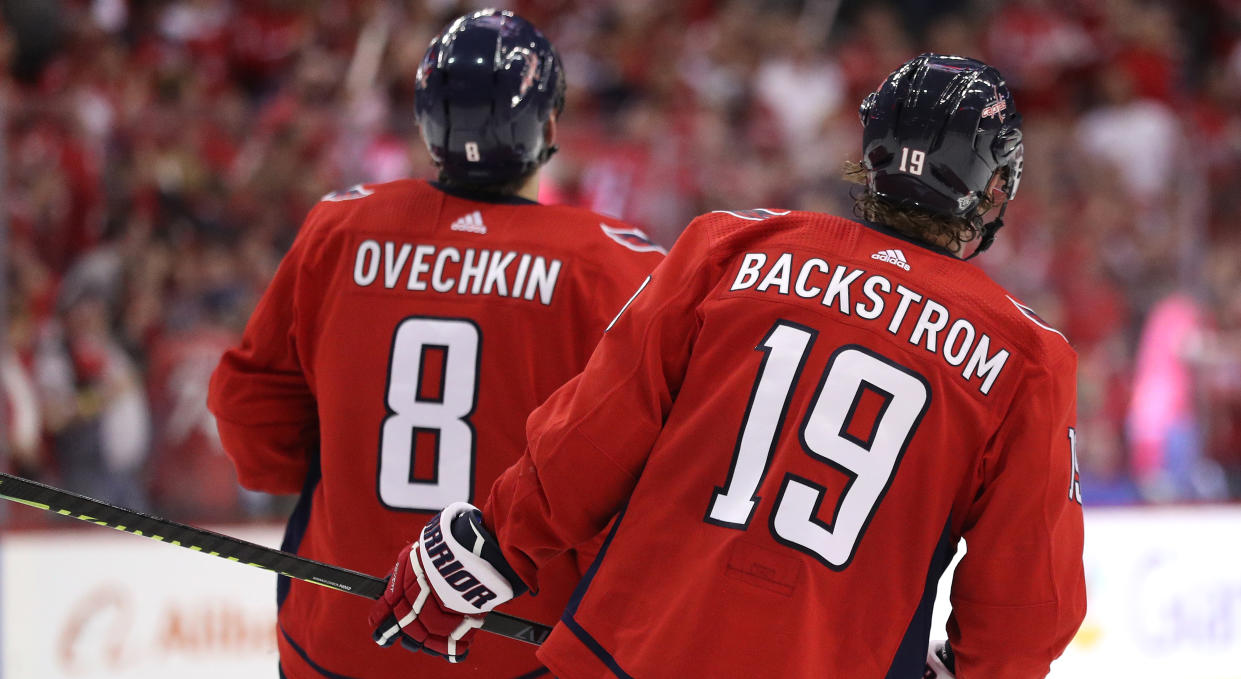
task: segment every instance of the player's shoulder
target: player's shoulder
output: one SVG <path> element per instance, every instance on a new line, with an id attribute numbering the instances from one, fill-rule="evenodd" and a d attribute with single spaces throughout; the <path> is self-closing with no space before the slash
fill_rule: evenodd
<path id="1" fill-rule="evenodd" d="M 387 182 L 357 184 L 327 193 L 311 208 L 299 232 L 299 238 L 306 241 L 328 241 L 353 229 L 368 228 L 375 223 L 389 220 L 388 215 L 400 213 L 405 206 L 432 198 L 435 192 L 428 182 L 412 179 L 401 179 Z"/>
<path id="2" fill-rule="evenodd" d="M 369 210 L 411 200 L 417 200 L 433 195 L 436 191 L 427 181 L 413 179 L 400 179 L 392 181 L 377 183 L 363 183 L 332 191 L 322 196 L 315 208 L 335 213 L 346 213 L 361 210 Z"/>
<path id="3" fill-rule="evenodd" d="M 980 305 L 990 312 L 997 333 L 1008 336 L 1027 359 L 1028 364 L 1050 370 L 1054 370 L 1061 366 L 1076 366 L 1077 354 L 1069 338 L 1054 321 L 1041 314 L 1034 305 L 1027 303 L 980 270 L 976 269 L 977 277 L 961 277 L 961 288 Z M 961 266 L 970 266 L 963 262 Z"/>
<path id="4" fill-rule="evenodd" d="M 788 225 L 800 222 L 803 217 L 810 214 L 786 209 L 764 208 L 730 210 L 728 209 L 715 210 L 699 215 L 691 221 L 689 228 L 706 231 L 715 237 L 725 237 L 730 234 L 754 229 L 761 222 L 765 228 L 775 225 Z"/>
<path id="5" fill-rule="evenodd" d="M 540 204 L 534 207 L 540 211 L 540 221 L 554 237 L 566 239 L 564 244 L 594 249 L 619 256 L 628 256 L 632 253 L 655 253 L 661 257 L 667 250 L 654 240 L 641 228 L 618 219 L 577 206 Z"/>
<path id="6" fill-rule="evenodd" d="M 362 183 L 335 190 L 323 195 L 311 210 L 309 221 L 324 221 L 338 223 L 349 217 L 393 208 L 404 202 L 423 200 L 434 194 L 434 190 L 427 181 L 411 179 L 400 179 L 392 181 L 379 183 Z"/>
<path id="7" fill-rule="evenodd" d="M 1050 359 L 1076 360 L 1076 353 L 1068 336 L 1041 315 L 1031 306 L 1004 290 L 1003 295 L 1009 306 L 1000 305 L 1010 317 L 1013 324 L 1023 328 L 1025 332 L 1034 338 L 1037 345 L 1043 348 Z"/>
<path id="8" fill-rule="evenodd" d="M 691 239 L 702 241 L 703 246 L 717 252 L 737 253 L 769 243 L 791 238 L 798 239 L 803 233 L 816 241 L 821 241 L 826 232 L 842 232 L 860 227 L 856 222 L 825 213 L 771 208 L 755 208 L 734 210 L 716 210 L 697 216 L 684 231 Z"/>

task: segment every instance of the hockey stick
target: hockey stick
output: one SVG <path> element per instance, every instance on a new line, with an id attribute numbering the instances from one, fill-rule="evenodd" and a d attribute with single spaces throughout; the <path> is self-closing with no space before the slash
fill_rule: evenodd
<path id="1" fill-rule="evenodd" d="M 332 589 L 378 600 L 386 586 L 386 580 L 340 567 L 319 562 L 236 538 L 111 505 L 77 494 L 0 472 L 0 497 L 55 513 L 253 566 Z M 550 626 L 493 611 L 485 617 L 481 630 L 539 646 L 551 632 Z"/>

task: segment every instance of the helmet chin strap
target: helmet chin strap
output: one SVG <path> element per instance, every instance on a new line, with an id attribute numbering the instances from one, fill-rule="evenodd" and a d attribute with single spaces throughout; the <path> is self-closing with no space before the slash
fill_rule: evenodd
<path id="1" fill-rule="evenodd" d="M 989 248 L 994 242 L 997 232 L 1004 226 L 1003 217 L 1007 207 L 1007 201 L 1000 206 L 999 212 L 995 219 L 983 225 L 981 231 L 982 237 L 977 247 L 970 255 L 965 258 L 967 260 L 974 258 Z"/>

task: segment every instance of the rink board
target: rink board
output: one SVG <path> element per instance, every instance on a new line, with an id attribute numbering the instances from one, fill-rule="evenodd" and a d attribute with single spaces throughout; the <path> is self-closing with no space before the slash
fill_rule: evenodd
<path id="1" fill-rule="evenodd" d="M 0 544 L 0 586 L 2 679 L 149 679 L 176 677 L 186 679 L 276 677 L 275 574 L 184 549 L 101 528 L 74 527 L 59 531 L 5 535 Z M 267 546 L 279 546 L 280 529 L 227 526 L 210 528 Z"/>
<path id="2" fill-rule="evenodd" d="M 75 528 L 49 532 L 20 532 L 0 538 L 0 679 L 137 679 L 245 677 L 276 677 L 274 574 L 105 529 Z M 1174 677 L 1181 679 L 1241 679 L 1241 506 L 1230 507 L 1092 510 L 1087 513 L 1087 570 L 1090 612 L 1070 650 L 1053 666 L 1052 679 L 1096 679 L 1103 676 Z M 225 526 L 212 529 L 266 545 L 279 544 L 279 528 Z M 942 638 L 950 575 L 941 584 L 935 627 Z"/>

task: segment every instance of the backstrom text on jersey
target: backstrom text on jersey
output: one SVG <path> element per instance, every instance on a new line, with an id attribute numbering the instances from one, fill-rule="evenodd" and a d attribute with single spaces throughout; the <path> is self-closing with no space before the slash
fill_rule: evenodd
<path id="1" fill-rule="evenodd" d="M 750 252 L 745 254 L 730 291 L 752 290 L 808 299 L 819 298 L 824 307 L 832 308 L 847 316 L 855 315 L 870 322 L 879 319 L 893 301 L 896 305 L 886 328 L 887 332 L 900 337 L 903 323 L 912 306 L 921 303 L 921 311 L 905 339 L 912 345 L 920 345 L 955 368 L 964 365 L 961 375 L 965 380 L 980 379 L 978 390 L 986 396 L 1003 369 L 1010 353 L 1002 347 L 990 354 L 992 341 L 987 334 L 978 332 L 974 324 L 962 317 L 955 317 L 946 306 L 901 284 L 895 284 L 882 275 L 873 273 L 858 283 L 867 271 L 838 264 L 833 268 L 822 258 L 808 258 L 795 268 L 793 253 L 783 253 L 770 262 L 767 253 Z"/>

